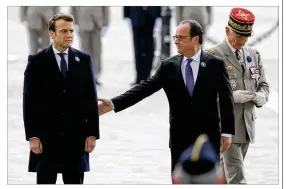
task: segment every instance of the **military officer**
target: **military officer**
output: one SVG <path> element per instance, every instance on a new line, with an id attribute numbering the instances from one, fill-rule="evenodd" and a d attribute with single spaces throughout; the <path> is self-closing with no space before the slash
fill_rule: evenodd
<path id="1" fill-rule="evenodd" d="M 50 45 L 50 39 L 48 31 L 47 33 L 49 19 L 59 11 L 59 7 L 53 6 L 24 6 L 20 7 L 20 18 L 21 22 L 26 22 L 27 27 L 29 31 L 30 54 L 33 54 L 38 52 L 38 50 L 43 49 Z"/>
<path id="2" fill-rule="evenodd" d="M 81 45 L 81 50 L 91 55 L 93 67 L 94 74 L 96 78 L 96 84 L 101 86 L 101 82 L 99 82 L 99 77 L 101 73 L 102 69 L 101 59 L 102 55 L 102 43 L 101 39 L 105 34 L 109 25 L 110 15 L 110 8 L 107 6 L 73 6 L 71 12 L 74 17 L 75 22 L 78 26 Z"/>
<path id="3" fill-rule="evenodd" d="M 245 45 L 249 37 L 252 36 L 255 17 L 249 10 L 242 8 L 233 8 L 230 13 L 228 23 L 225 29 L 226 33 L 226 39 L 222 42 L 211 48 L 206 50 L 210 53 L 214 54 L 224 59 L 233 91 L 235 106 L 234 110 L 235 116 L 235 135 L 232 136 L 232 144 L 230 148 L 222 154 L 223 158 L 223 167 L 227 183 L 234 184 L 246 184 L 246 182 L 244 167 L 244 160 L 250 143 L 255 142 L 255 121 L 256 117 L 255 112 L 255 107 L 260 108 L 268 101 L 269 91 L 269 86 L 266 80 L 261 56 L 257 49 Z"/>

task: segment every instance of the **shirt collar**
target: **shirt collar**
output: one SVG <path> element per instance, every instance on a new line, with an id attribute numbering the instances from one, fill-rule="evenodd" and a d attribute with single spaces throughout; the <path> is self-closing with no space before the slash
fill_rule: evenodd
<path id="1" fill-rule="evenodd" d="M 231 46 L 227 38 L 226 37 L 226 41 L 232 52 L 235 53 L 236 49 Z M 240 52 L 241 54 L 241 49 L 239 50 Z"/>
<path id="2" fill-rule="evenodd" d="M 193 59 L 194 62 L 199 62 L 200 61 L 201 53 L 201 49 L 197 52 L 199 53 L 196 53 L 193 57 L 189 57 L 192 59 Z M 184 56 L 183 58 L 183 62 L 187 60 L 188 58 L 189 60 L 189 58 Z"/>
<path id="3" fill-rule="evenodd" d="M 54 54 L 55 54 L 62 53 L 56 49 L 55 50 L 53 43 L 52 46 Z M 66 54 L 68 55 L 69 48 L 68 48 L 63 52 L 61 52 Z"/>

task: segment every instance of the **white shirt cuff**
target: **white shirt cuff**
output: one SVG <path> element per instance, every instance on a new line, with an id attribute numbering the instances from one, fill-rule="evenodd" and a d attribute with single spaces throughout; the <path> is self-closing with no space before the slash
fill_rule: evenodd
<path id="1" fill-rule="evenodd" d="M 29 138 L 29 140 L 36 138 L 39 138 L 37 137 L 33 137 Z"/>
<path id="2" fill-rule="evenodd" d="M 230 137 L 231 139 L 232 135 L 230 134 L 229 134 L 222 133 L 221 136 Z"/>
<path id="3" fill-rule="evenodd" d="M 112 110 L 114 110 L 114 105 L 111 99 L 110 101 L 112 105 Z"/>

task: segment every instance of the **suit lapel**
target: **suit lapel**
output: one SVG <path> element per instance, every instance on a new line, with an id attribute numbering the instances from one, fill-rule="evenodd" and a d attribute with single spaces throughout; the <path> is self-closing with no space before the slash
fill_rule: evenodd
<path id="1" fill-rule="evenodd" d="M 67 80 L 69 77 L 70 79 L 73 74 L 76 68 L 76 66 L 79 62 L 80 61 L 77 55 L 76 50 L 71 47 L 69 48 L 68 59 L 68 63 L 69 61 L 68 65 Z M 78 63 L 77 61 L 78 59 Z"/>
<path id="2" fill-rule="evenodd" d="M 226 41 L 225 39 L 224 42 L 222 44 L 222 49 L 228 62 L 234 66 L 239 72 L 243 73 L 242 67 L 239 65 L 238 61 L 235 56 L 233 52 L 231 50 Z"/>

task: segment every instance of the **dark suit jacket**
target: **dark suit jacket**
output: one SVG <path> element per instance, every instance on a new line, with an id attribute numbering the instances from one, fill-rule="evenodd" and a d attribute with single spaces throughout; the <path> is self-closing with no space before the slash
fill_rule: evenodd
<path id="1" fill-rule="evenodd" d="M 143 15 L 144 7 L 140 6 L 124 6 L 124 18 L 130 18 L 131 20 L 132 26 L 135 27 L 140 26 Z M 159 17 L 161 17 L 161 7 L 159 6 L 147 6 L 146 9 L 147 14 L 151 16 L 155 20 Z"/>
<path id="2" fill-rule="evenodd" d="M 170 115 L 169 119 L 170 123 L 170 147 L 176 149 L 180 149 L 180 152 L 186 148 L 195 141 L 199 134 L 204 133 L 208 134 L 216 149 L 219 150 L 220 146 L 220 132 L 230 134 L 234 134 L 234 122 L 233 99 L 232 92 L 228 77 L 223 60 L 208 53 L 202 52 L 201 61 L 206 63 L 206 67 L 200 66 L 194 92 L 192 98 L 189 94 L 184 82 L 181 70 L 181 61 L 183 56 L 177 55 L 164 60 L 156 74 L 149 79 L 129 90 L 123 94 L 112 99 L 114 106 L 114 111 L 118 112 L 135 104 L 146 97 L 163 88 L 168 98 L 170 110 Z M 217 102 L 218 96 L 220 100 L 219 102 L 221 117 L 221 130 L 220 128 Z"/>
<path id="3" fill-rule="evenodd" d="M 89 55 L 75 49 L 69 47 L 68 66 L 68 70 L 66 80 L 62 76 L 53 51 L 52 46 L 34 55 L 30 55 L 28 59 L 28 63 L 25 71 L 23 97 L 23 111 L 26 140 L 32 137 L 39 137 L 43 145 L 43 153 L 39 155 L 30 152 L 29 171 L 33 172 L 37 171 L 39 167 L 47 167 L 58 172 L 69 170 L 78 169 L 84 171 L 89 171 L 89 166 L 88 153 L 84 153 L 85 141 L 86 137 L 90 136 L 94 136 L 99 140 L 99 118 L 98 111 L 97 96 L 92 68 L 91 60 Z"/>

